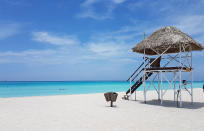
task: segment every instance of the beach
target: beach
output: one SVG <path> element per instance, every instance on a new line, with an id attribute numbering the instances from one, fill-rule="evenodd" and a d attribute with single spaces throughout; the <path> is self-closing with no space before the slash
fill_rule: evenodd
<path id="1" fill-rule="evenodd" d="M 204 131 L 204 94 L 201 88 L 194 89 L 194 104 L 190 104 L 190 97 L 185 90 L 182 92 L 183 108 L 177 108 L 176 104 L 173 100 L 173 90 L 168 90 L 164 98 L 163 106 L 157 100 L 157 95 L 155 91 L 149 91 L 147 94 L 147 103 L 144 105 L 143 98 L 143 92 L 139 91 L 137 93 L 137 100 L 121 100 L 125 92 L 120 92 L 116 103 L 114 103 L 115 107 L 109 107 L 110 103 L 106 102 L 103 93 L 72 95 L 39 96 L 6 98 L 0 98 L 0 130 L 3 131 L 87 131 L 131 131 L 135 130 L 168 131 L 190 131 L 194 130 L 199 131 Z M 131 98 L 134 99 L 134 94 Z"/>

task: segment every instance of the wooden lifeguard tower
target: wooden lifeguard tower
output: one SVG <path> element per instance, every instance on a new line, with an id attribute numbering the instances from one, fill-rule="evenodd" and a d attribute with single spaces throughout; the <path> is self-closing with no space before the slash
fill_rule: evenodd
<path id="1" fill-rule="evenodd" d="M 130 81 L 130 87 L 126 93 L 125 98 L 129 98 L 134 92 L 136 100 L 136 90 L 143 84 L 144 97 L 144 101 L 146 104 L 146 95 L 149 87 L 153 87 L 158 94 L 158 98 L 162 105 L 164 95 L 168 89 L 174 89 L 174 102 L 177 98 L 179 107 L 183 106 L 182 105 L 182 91 L 187 91 L 191 98 L 191 102 L 193 103 L 193 86 L 192 84 L 193 80 L 192 75 L 193 71 L 192 60 L 192 51 L 196 51 L 203 50 L 204 48 L 203 46 L 194 40 L 192 38 L 175 27 L 168 26 L 158 30 L 132 48 L 133 52 L 137 52 L 138 53 L 143 54 L 143 62 L 129 78 L 128 81 Z M 163 86 L 167 84 L 169 86 Z M 147 85 L 147 80 L 149 81 Z"/>

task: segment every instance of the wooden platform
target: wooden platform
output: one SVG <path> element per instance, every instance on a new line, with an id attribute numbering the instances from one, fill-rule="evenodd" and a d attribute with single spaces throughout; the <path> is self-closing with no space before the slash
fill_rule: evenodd
<path id="1" fill-rule="evenodd" d="M 156 72 L 160 71 L 165 72 L 180 71 L 181 70 L 183 72 L 189 72 L 193 69 L 192 68 L 182 67 L 153 67 L 149 68 L 144 68 L 146 71 L 151 72 Z"/>

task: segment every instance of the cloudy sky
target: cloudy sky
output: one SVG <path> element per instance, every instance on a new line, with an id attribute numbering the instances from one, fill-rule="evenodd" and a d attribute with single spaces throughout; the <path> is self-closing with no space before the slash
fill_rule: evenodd
<path id="1" fill-rule="evenodd" d="M 126 80 L 131 74 L 142 60 L 140 55 L 131 52 L 131 48 L 143 39 L 142 36 L 144 32 L 148 35 L 161 27 L 169 25 L 177 27 L 191 36 L 200 43 L 204 45 L 204 0 L 115 0 L 0 0 L 0 80 L 52 80 Z M 204 80 L 204 60 L 201 59 L 204 57 L 204 52 L 194 52 L 193 62 L 195 70 L 194 75 L 194 80 Z"/>

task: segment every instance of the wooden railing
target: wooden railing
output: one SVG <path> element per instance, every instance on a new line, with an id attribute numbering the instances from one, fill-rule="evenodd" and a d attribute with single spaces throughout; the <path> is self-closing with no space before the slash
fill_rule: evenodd
<path id="1" fill-rule="evenodd" d="M 135 74 L 144 64 L 148 59 L 149 58 L 145 58 L 145 62 L 142 62 L 142 63 L 135 71 L 128 79 L 127 81 L 129 81 Z M 139 72 L 140 73 L 142 70 Z M 135 76 L 134 79 L 136 78 Z M 146 65 L 145 66 L 146 68 Z M 133 81 L 133 80 L 132 79 L 132 81 Z"/>

